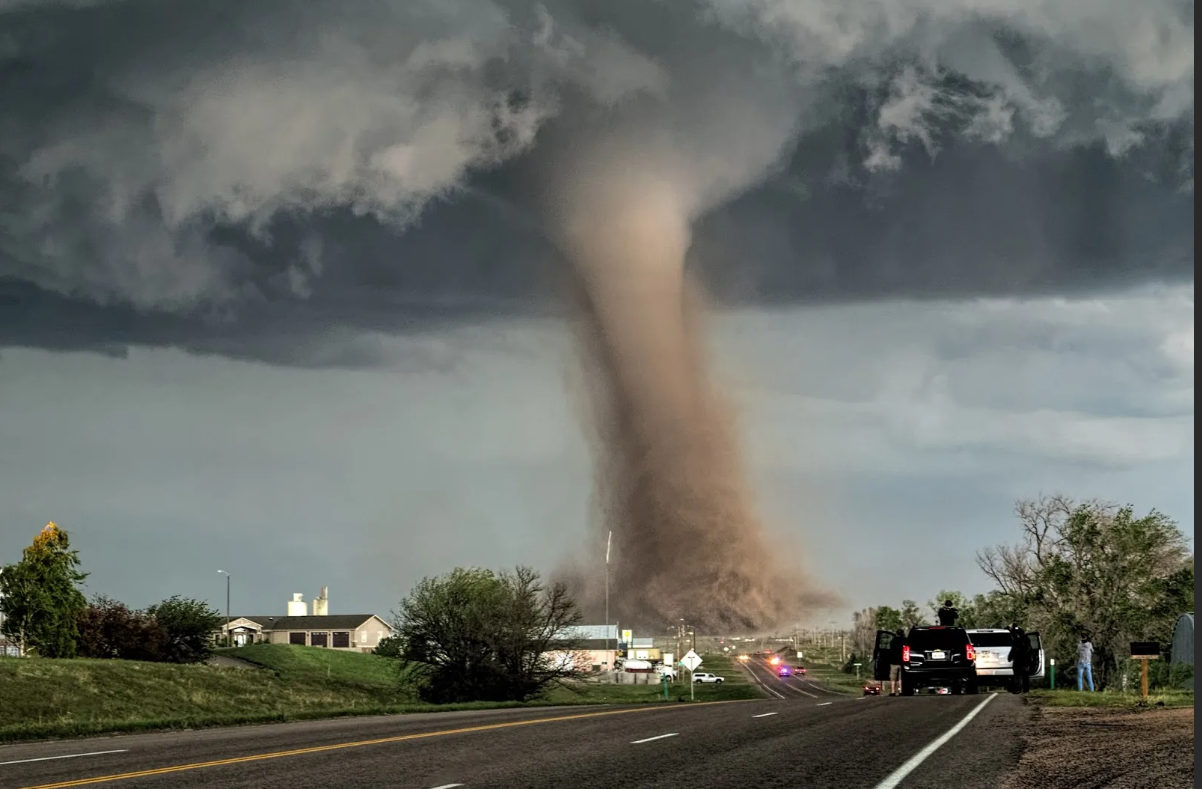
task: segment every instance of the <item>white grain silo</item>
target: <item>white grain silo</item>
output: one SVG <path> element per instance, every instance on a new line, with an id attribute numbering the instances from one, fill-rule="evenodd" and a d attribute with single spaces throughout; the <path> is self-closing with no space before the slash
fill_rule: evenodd
<path id="1" fill-rule="evenodd" d="M 307 608 L 303 598 L 303 593 L 293 593 L 292 600 L 288 602 L 287 609 L 287 615 L 291 617 L 294 616 L 306 616 L 307 612 Z"/>
<path id="2" fill-rule="evenodd" d="M 312 611 L 314 616 L 328 616 L 328 587 L 323 585 L 319 596 L 313 599 L 312 604 Z"/>

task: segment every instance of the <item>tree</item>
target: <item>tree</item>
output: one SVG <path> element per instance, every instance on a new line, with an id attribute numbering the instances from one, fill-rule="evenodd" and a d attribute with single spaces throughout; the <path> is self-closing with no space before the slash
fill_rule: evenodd
<path id="1" fill-rule="evenodd" d="M 390 658 L 400 658 L 402 643 L 398 637 L 394 636 L 382 638 L 374 649 L 372 653 L 379 656 Z"/>
<path id="2" fill-rule="evenodd" d="M 77 552 L 71 549 L 68 534 L 50 521 L 24 551 L 21 560 L 0 570 L 0 610 L 4 615 L 3 634 L 14 640 L 22 651 L 33 649 L 39 656 L 51 658 L 75 657 L 79 615 L 86 605 L 86 599 L 77 587 L 87 576 L 78 570 L 80 563 Z"/>
<path id="3" fill-rule="evenodd" d="M 131 610 L 123 603 L 98 595 L 81 613 L 77 643 L 79 657 L 152 661 L 161 660 L 167 638 L 164 628 L 147 612 Z"/>
<path id="4" fill-rule="evenodd" d="M 1053 655 L 1073 655 L 1077 636 L 1090 634 L 1095 650 L 1095 672 L 1102 688 L 1116 675 L 1127 640 L 1143 640 L 1169 631 L 1178 613 L 1193 609 L 1192 562 L 1186 539 L 1174 521 L 1154 510 L 1140 518 L 1131 509 L 1093 500 L 1078 504 L 1062 495 L 1021 502 L 1016 507 L 1022 531 L 1019 544 L 985 550 L 977 557 L 980 568 L 995 581 L 1011 608 L 1025 612 L 1027 629 L 1039 629 Z"/>
<path id="5" fill-rule="evenodd" d="M 853 613 L 853 621 L 851 637 L 851 646 L 853 653 L 870 654 L 874 648 L 876 636 L 879 609 L 869 607 Z"/>
<path id="6" fill-rule="evenodd" d="M 975 603 L 960 592 L 953 590 L 940 590 L 934 600 L 927 602 L 933 616 L 937 618 L 937 612 L 946 600 L 950 600 L 958 612 L 957 625 L 961 627 L 970 628 L 978 627 Z"/>
<path id="7" fill-rule="evenodd" d="M 547 659 L 551 652 L 573 653 L 580 643 L 569 634 L 581 619 L 577 608 L 562 582 L 546 586 L 534 570 L 520 566 L 512 573 L 496 574 L 487 570 L 458 568 L 445 576 L 424 579 L 402 603 L 396 621 L 403 681 L 416 688 L 421 699 L 436 703 L 472 701 L 523 701 L 540 695 L 553 685 L 580 674 L 575 661 Z"/>
<path id="8" fill-rule="evenodd" d="M 218 630 L 224 618 L 204 601 L 174 596 L 150 608 L 146 612 L 163 631 L 163 645 L 160 653 L 162 661 L 177 663 L 195 663 L 207 660 L 212 651 L 214 633 Z"/>
<path id="9" fill-rule="evenodd" d="M 903 600 L 902 607 L 899 616 L 903 627 L 907 630 L 913 627 L 920 626 L 928 624 L 917 603 L 912 600 Z"/>
<path id="10" fill-rule="evenodd" d="M 897 631 L 896 630 L 904 627 L 902 613 L 895 609 L 888 606 L 881 606 L 876 609 L 875 624 L 877 630 Z"/>
<path id="11" fill-rule="evenodd" d="M 1026 607 L 1022 600 L 996 589 L 984 594 L 978 594 L 973 599 L 972 607 L 975 627 L 986 628 L 1004 628 L 1012 624 L 1026 623 L 1029 619 Z"/>

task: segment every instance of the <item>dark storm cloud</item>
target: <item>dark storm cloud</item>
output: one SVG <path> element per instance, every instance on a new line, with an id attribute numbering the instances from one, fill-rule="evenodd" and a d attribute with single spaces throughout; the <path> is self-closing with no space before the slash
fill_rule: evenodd
<path id="1" fill-rule="evenodd" d="M 1171 1 L 1079 0 L 875 3 L 841 0 L 710 0 L 687 3 L 374 0 L 349 6 L 331 0 L 234 2 L 0 0 L 0 344 L 119 353 L 132 344 L 174 345 L 198 352 L 307 365 L 371 365 L 376 357 L 363 331 L 395 332 L 548 307 L 559 256 L 543 237 L 528 196 L 581 139 L 616 120 L 661 137 L 698 172 L 698 213 L 690 258 L 721 300 L 761 302 L 1038 292 L 1119 286 L 1146 279 L 1193 279 L 1193 4 Z"/>

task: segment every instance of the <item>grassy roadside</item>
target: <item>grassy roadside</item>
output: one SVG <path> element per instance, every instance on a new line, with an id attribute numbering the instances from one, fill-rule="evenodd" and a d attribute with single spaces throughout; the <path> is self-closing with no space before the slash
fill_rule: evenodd
<path id="1" fill-rule="evenodd" d="M 650 703 L 665 702 L 661 685 L 615 685 L 587 682 L 554 689 L 543 699 L 525 703 L 485 703 L 434 705 L 419 702 L 399 690 L 393 662 L 376 656 L 286 645 L 256 645 L 220 653 L 252 663 L 260 668 L 227 668 L 204 665 L 189 666 L 109 660 L 61 660 L 0 658 L 0 688 L 4 689 L 0 712 L 0 742 L 169 729 L 181 729 L 352 716 L 558 705 Z M 696 686 L 698 702 L 760 697 L 758 691 L 724 658 L 706 658 L 706 669 L 727 677 L 725 684 Z M 669 701 L 689 700 L 687 682 L 670 686 Z"/>
<path id="2" fill-rule="evenodd" d="M 1042 690 L 1031 690 L 1028 696 L 1029 702 L 1050 707 L 1104 708 L 1135 709 L 1141 707 L 1141 698 L 1138 693 L 1110 691 L 1092 692 L 1084 692 L 1073 690 Z M 1192 707 L 1194 703 L 1194 693 L 1187 691 L 1152 691 L 1149 696 L 1147 707 Z"/>
<path id="3" fill-rule="evenodd" d="M 807 667 L 807 677 L 833 691 L 856 696 L 862 695 L 865 678 L 871 670 L 871 665 L 861 666 L 861 675 L 843 673 L 842 667 L 843 663 L 838 649 L 808 646 L 803 649 L 805 657 L 799 660 L 797 664 Z"/>

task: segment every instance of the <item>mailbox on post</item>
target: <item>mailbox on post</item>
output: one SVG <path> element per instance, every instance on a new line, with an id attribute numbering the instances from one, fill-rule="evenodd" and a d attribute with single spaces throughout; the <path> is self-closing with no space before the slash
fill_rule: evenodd
<path id="1" fill-rule="evenodd" d="M 1160 660 L 1161 647 L 1158 642 L 1130 642 L 1131 659 L 1141 661 L 1141 700 L 1146 703 L 1149 691 L 1148 660 Z"/>

